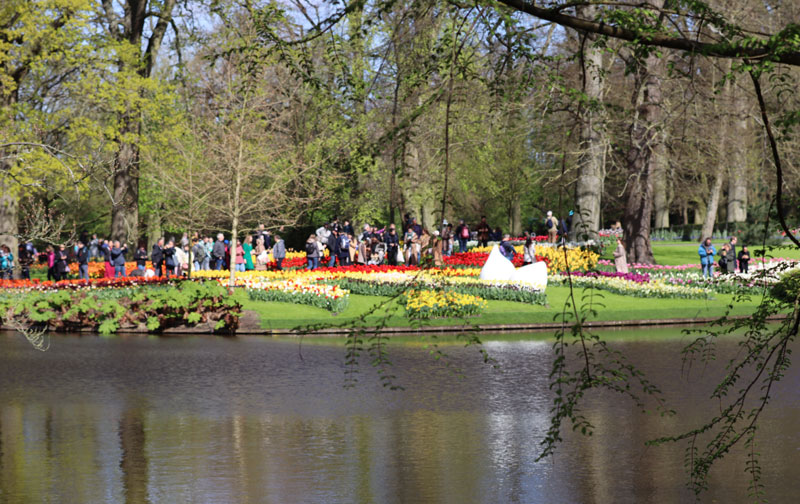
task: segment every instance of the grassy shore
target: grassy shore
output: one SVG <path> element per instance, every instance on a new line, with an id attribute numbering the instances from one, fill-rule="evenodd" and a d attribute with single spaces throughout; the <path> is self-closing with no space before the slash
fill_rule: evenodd
<path id="1" fill-rule="evenodd" d="M 622 321 L 672 319 L 685 319 L 689 321 L 700 318 L 719 317 L 727 311 L 729 305 L 733 305 L 731 315 L 748 315 L 756 308 L 759 299 L 744 303 L 733 303 L 733 295 L 719 294 L 712 300 L 656 299 L 636 298 L 592 290 L 592 300 L 598 313 L 590 320 L 605 321 Z M 245 310 L 251 310 L 259 314 L 262 329 L 286 329 L 312 324 L 329 324 L 344 325 L 355 320 L 386 300 L 386 297 L 351 295 L 349 307 L 339 315 L 334 315 L 323 309 L 287 303 L 269 303 L 250 301 L 245 291 L 238 291 L 236 295 Z M 489 301 L 487 308 L 481 316 L 468 319 L 469 323 L 483 325 L 534 324 L 552 323 L 564 308 L 569 292 L 568 287 L 547 287 L 549 307 L 504 301 Z M 391 304 L 366 317 L 367 325 L 375 325 L 388 314 L 387 325 L 391 327 L 410 326 L 409 320 L 403 315 L 402 308 L 395 304 Z M 431 326 L 449 326 L 465 324 L 464 319 L 435 319 L 424 323 Z M 580 303 L 589 303 L 589 298 L 581 300 L 585 293 L 581 290 L 576 290 L 576 296 Z"/>

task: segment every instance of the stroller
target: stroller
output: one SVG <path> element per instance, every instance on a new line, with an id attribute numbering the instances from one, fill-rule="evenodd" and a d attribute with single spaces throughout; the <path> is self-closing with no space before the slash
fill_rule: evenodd
<path id="1" fill-rule="evenodd" d="M 385 258 L 386 252 L 386 243 L 381 242 L 376 244 L 373 250 L 367 263 L 369 265 L 379 265 L 383 264 Z"/>

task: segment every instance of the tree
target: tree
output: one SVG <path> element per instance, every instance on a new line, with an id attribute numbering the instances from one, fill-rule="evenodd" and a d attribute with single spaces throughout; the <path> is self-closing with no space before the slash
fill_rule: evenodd
<path id="1" fill-rule="evenodd" d="M 117 69 L 120 74 L 134 73 L 140 80 L 140 89 L 135 93 L 144 99 L 147 92 L 146 80 L 151 78 L 162 43 L 169 27 L 175 28 L 173 14 L 178 0 L 125 0 L 117 7 L 112 0 L 100 0 L 102 9 L 100 18 L 111 39 L 117 43 Z M 142 130 L 140 100 L 126 100 L 124 108 L 118 114 L 118 123 L 114 138 L 116 149 L 113 166 L 113 190 L 111 220 L 111 238 L 125 242 L 133 242 L 138 236 L 140 157 L 140 137 Z"/>
<path id="2" fill-rule="evenodd" d="M 186 96 L 202 96 L 203 100 L 193 100 L 190 104 L 191 127 L 187 134 L 177 138 L 175 148 L 182 158 L 182 163 L 153 180 L 159 185 L 166 202 L 167 220 L 180 226 L 230 231 L 231 258 L 235 257 L 236 242 L 244 230 L 258 222 L 266 223 L 273 229 L 295 226 L 313 206 L 325 203 L 327 180 L 315 178 L 319 163 L 305 158 L 303 153 L 294 147 L 288 101 L 303 89 L 286 70 L 275 65 L 274 58 L 262 51 L 227 51 L 229 47 L 250 47 L 254 35 L 248 13 L 235 10 L 231 15 L 237 22 L 237 30 L 218 29 L 219 47 L 212 44 L 190 64 L 197 79 L 187 84 Z M 235 286 L 235 268 L 230 269 L 230 287 Z"/>
<path id="3" fill-rule="evenodd" d="M 0 139 L 0 242 L 16 250 L 19 232 L 19 204 L 21 199 L 36 193 L 63 194 L 64 188 L 77 188 L 87 175 L 84 165 L 75 162 L 76 156 L 63 150 L 70 118 L 82 115 L 71 100 L 69 86 L 79 77 L 90 50 L 83 42 L 85 29 L 91 16 L 89 1 L 51 0 L 39 2 L 13 0 L 0 6 Z"/>

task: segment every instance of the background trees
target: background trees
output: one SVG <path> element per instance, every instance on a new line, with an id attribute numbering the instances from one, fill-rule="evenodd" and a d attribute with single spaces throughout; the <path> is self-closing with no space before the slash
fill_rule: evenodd
<path id="1" fill-rule="evenodd" d="M 724 0 L 686 5 L 667 0 L 642 6 L 555 3 L 549 8 L 514 1 L 468 5 L 423 1 L 334 3 L 298 0 L 286 6 L 265 2 L 50 0 L 43 2 L 7 2 L 0 11 L 3 189 L 0 228 L 6 242 L 19 233 L 18 202 L 27 199 L 68 216 L 78 228 L 132 241 L 189 229 L 233 229 L 233 215 L 204 207 L 210 184 L 231 185 L 200 173 L 219 174 L 234 158 L 220 158 L 209 149 L 237 117 L 253 127 L 245 150 L 262 168 L 280 166 L 293 181 L 279 212 L 272 212 L 259 196 L 269 194 L 268 183 L 245 199 L 257 209 L 239 217 L 244 229 L 264 219 L 270 227 L 310 228 L 341 214 L 357 221 L 384 224 L 410 212 L 430 228 L 447 219 L 489 217 L 490 223 L 514 234 L 540 225 L 547 209 L 562 217 L 573 209 L 573 238 L 589 237 L 618 220 L 624 223 L 630 258 L 651 262 L 648 244 L 652 230 L 694 224 L 706 234 L 766 217 L 775 181 L 750 82 L 741 78 L 746 57 L 759 57 L 768 109 L 777 118 L 787 173 L 784 193 L 790 201 L 798 201 L 797 146 L 791 136 L 797 73 L 790 26 L 784 26 L 799 7 Z M 218 82 L 227 64 L 227 94 Z"/>

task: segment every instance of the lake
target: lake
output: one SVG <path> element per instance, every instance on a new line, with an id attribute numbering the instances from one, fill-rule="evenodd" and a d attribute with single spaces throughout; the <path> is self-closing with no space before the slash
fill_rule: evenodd
<path id="1" fill-rule="evenodd" d="M 592 395 L 584 411 L 598 429 L 591 439 L 568 433 L 556 456 L 537 463 L 541 439 L 550 422 L 548 376 L 552 360 L 551 344 L 540 335 L 506 338 L 484 337 L 486 347 L 500 369 L 485 365 L 478 351 L 451 341 L 441 343 L 449 364 L 434 359 L 423 345 L 409 341 L 389 346 L 393 372 L 405 390 L 395 392 L 382 387 L 367 358 L 358 369 L 359 384 L 346 389 L 343 340 L 305 341 L 258 338 L 101 338 L 94 336 L 55 336 L 48 352 L 38 352 L 19 334 L 0 333 L 0 503 L 370 503 L 374 502 L 515 503 L 632 503 L 693 502 L 693 494 L 685 487 L 684 444 L 646 448 L 645 440 L 693 427 L 718 407 L 706 399 L 719 371 L 696 369 L 687 377 L 681 375 L 680 347 L 688 340 L 676 333 L 641 329 L 626 332 L 614 342 L 662 388 L 677 417 L 643 416 L 631 402 L 610 394 Z M 775 400 L 764 415 L 758 447 L 767 495 L 774 502 L 795 502 L 800 489 L 799 374 L 795 368 L 775 390 Z M 714 468 L 702 502 L 750 502 L 741 449 Z M 726 340 L 719 349 L 721 358 L 736 351 L 735 340 Z"/>

